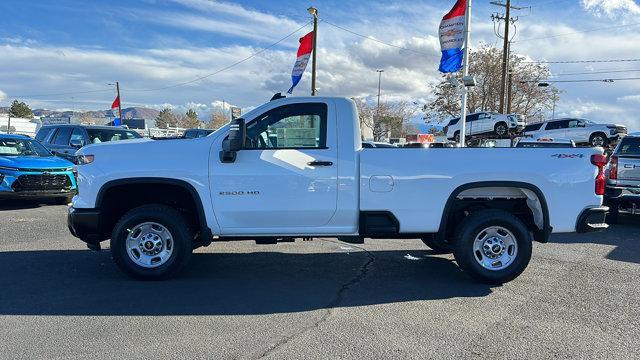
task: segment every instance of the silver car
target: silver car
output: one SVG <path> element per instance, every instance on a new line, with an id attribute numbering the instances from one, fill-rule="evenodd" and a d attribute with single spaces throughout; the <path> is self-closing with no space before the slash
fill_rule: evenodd
<path id="1" fill-rule="evenodd" d="M 635 133 L 627 136 L 623 138 L 615 149 L 610 159 L 607 171 L 607 182 L 605 194 L 605 202 L 610 208 L 610 212 L 607 218 L 607 223 L 613 223 L 617 222 L 620 210 L 626 211 L 632 214 L 640 214 L 640 133 Z"/>

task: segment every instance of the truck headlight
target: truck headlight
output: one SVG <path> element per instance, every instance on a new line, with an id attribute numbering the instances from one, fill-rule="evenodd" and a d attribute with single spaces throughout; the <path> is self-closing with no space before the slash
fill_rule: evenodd
<path id="1" fill-rule="evenodd" d="M 94 161 L 95 157 L 94 155 L 79 155 L 77 156 L 78 164 L 80 165 L 84 165 L 92 163 Z"/>

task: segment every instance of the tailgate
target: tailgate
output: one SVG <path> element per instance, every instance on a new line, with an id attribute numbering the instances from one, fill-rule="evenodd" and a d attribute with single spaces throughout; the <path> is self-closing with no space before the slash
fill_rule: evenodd
<path id="1" fill-rule="evenodd" d="M 640 156 L 623 156 L 618 156 L 618 180 L 635 180 L 640 181 Z"/>

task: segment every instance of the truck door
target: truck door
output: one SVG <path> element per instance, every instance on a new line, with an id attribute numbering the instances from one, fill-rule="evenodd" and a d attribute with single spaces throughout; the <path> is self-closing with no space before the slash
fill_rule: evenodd
<path id="1" fill-rule="evenodd" d="M 213 204 L 216 217 L 224 235 L 253 234 L 267 233 L 296 234 L 314 233 L 313 229 L 327 224 L 335 214 L 337 205 L 337 160 L 336 119 L 332 104 L 319 102 L 284 105 L 270 110 L 247 122 L 247 136 L 245 149 L 238 151 L 234 163 L 222 163 L 218 158 L 210 171 Z"/>

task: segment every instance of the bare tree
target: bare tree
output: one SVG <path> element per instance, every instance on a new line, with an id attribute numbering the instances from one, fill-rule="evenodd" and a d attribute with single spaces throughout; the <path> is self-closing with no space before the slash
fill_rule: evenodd
<path id="1" fill-rule="evenodd" d="M 212 112 L 210 121 L 209 126 L 212 129 L 217 129 L 229 123 L 229 120 L 227 116 L 220 110 L 216 110 Z"/>
<path id="2" fill-rule="evenodd" d="M 408 120 L 413 114 L 408 102 L 403 101 L 395 102 L 388 102 L 380 103 L 379 107 L 375 104 L 359 99 L 354 99 L 357 108 L 361 127 L 366 126 L 373 129 L 373 137 L 375 141 L 380 141 L 390 138 L 402 137 L 409 133 L 414 133 L 417 131 L 413 125 L 409 124 Z"/>
<path id="3" fill-rule="evenodd" d="M 542 117 L 543 109 L 551 110 L 554 94 L 558 90 L 553 86 L 541 87 L 537 84 L 550 76 L 549 68 L 543 64 L 527 62 L 525 58 L 516 54 L 512 54 L 509 61 L 512 75 L 511 88 L 511 112 L 525 115 L 528 120 Z M 476 86 L 471 88 L 468 97 L 468 111 L 499 111 L 502 50 L 484 44 L 478 50 L 472 50 L 470 58 L 470 73 L 476 77 Z M 444 77 L 441 82 L 432 87 L 435 99 L 425 106 L 426 118 L 441 120 L 451 117 L 460 116 L 460 98 L 455 89 Z M 461 73 L 456 73 L 456 77 L 461 78 Z"/>

